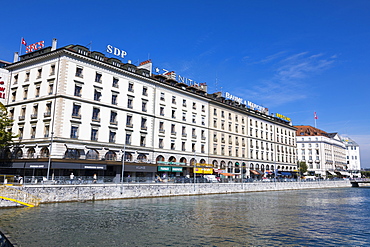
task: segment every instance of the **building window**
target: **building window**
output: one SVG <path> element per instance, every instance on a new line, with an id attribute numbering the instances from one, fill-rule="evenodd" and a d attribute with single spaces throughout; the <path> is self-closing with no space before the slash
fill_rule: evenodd
<path id="1" fill-rule="evenodd" d="M 30 72 L 26 72 L 25 82 L 28 82 L 30 78 Z"/>
<path id="2" fill-rule="evenodd" d="M 32 126 L 31 129 L 31 139 L 34 139 L 36 134 L 36 126 Z"/>
<path id="3" fill-rule="evenodd" d="M 77 139 L 78 137 L 78 126 L 71 126 L 71 130 L 70 137 L 72 139 Z"/>
<path id="4" fill-rule="evenodd" d="M 182 151 L 186 151 L 186 143 L 184 142 L 182 142 Z"/>
<path id="5" fill-rule="evenodd" d="M 159 122 L 159 131 L 160 133 L 164 133 L 165 131 L 164 126 L 164 122 Z"/>
<path id="6" fill-rule="evenodd" d="M 116 137 L 116 132 L 110 130 L 109 133 L 109 142 L 111 143 L 115 143 L 116 139 L 115 141 Z"/>
<path id="7" fill-rule="evenodd" d="M 172 110 L 172 114 L 171 115 L 174 120 L 176 117 L 176 113 L 175 115 L 176 111 L 174 110 Z"/>
<path id="8" fill-rule="evenodd" d="M 80 109 L 81 111 L 81 105 L 75 104 L 74 103 L 72 113 L 72 117 L 77 118 L 81 118 Z"/>
<path id="9" fill-rule="evenodd" d="M 118 124 L 117 119 L 117 112 L 113 111 L 111 111 L 110 118 L 110 124 L 117 125 Z"/>
<path id="10" fill-rule="evenodd" d="M 37 78 L 35 79 L 40 79 L 42 75 L 42 68 L 41 68 L 37 70 Z"/>
<path id="11" fill-rule="evenodd" d="M 183 99 L 183 104 L 182 104 L 185 108 L 187 106 L 186 101 L 186 99 Z"/>
<path id="12" fill-rule="evenodd" d="M 16 90 L 12 91 L 12 101 L 13 103 L 16 99 Z"/>
<path id="13" fill-rule="evenodd" d="M 28 87 L 24 87 L 23 99 L 26 100 L 28 96 Z"/>
<path id="14" fill-rule="evenodd" d="M 214 109 L 214 116 L 217 116 L 217 109 Z"/>
<path id="15" fill-rule="evenodd" d="M 204 125 L 205 125 L 205 118 L 206 117 L 202 116 L 202 120 L 201 124 Z"/>
<path id="16" fill-rule="evenodd" d="M 182 120 L 185 121 L 186 121 L 186 112 L 182 112 Z"/>
<path id="17" fill-rule="evenodd" d="M 38 104 L 35 104 L 33 107 L 33 112 L 31 116 L 31 119 L 36 119 L 38 115 Z"/>
<path id="18" fill-rule="evenodd" d="M 98 138 L 98 130 L 96 129 L 91 129 L 91 140 L 93 141 L 97 141 L 98 140 L 97 136 Z"/>
<path id="19" fill-rule="evenodd" d="M 126 133 L 125 144 L 130 145 L 131 145 L 131 135 L 132 137 L 131 133 Z"/>
<path id="20" fill-rule="evenodd" d="M 39 97 L 40 95 L 40 84 L 37 84 L 35 90 L 35 97 Z"/>
<path id="21" fill-rule="evenodd" d="M 224 111 L 221 111 L 221 117 L 224 118 L 225 116 Z"/>
<path id="22" fill-rule="evenodd" d="M 176 96 L 172 96 L 172 103 L 175 104 L 176 104 Z"/>
<path id="23" fill-rule="evenodd" d="M 175 143 L 173 142 L 171 142 L 171 150 L 175 150 Z"/>
<path id="24" fill-rule="evenodd" d="M 192 107 L 195 111 L 196 109 L 196 104 L 197 103 L 193 102 L 193 107 Z"/>
<path id="25" fill-rule="evenodd" d="M 53 64 L 52 66 L 51 64 L 50 71 L 50 76 L 55 75 L 55 64 Z"/>
<path id="26" fill-rule="evenodd" d="M 186 131 L 186 127 L 184 126 L 182 126 L 182 136 L 185 137 L 187 136 Z"/>
<path id="27" fill-rule="evenodd" d="M 192 152 L 196 152 L 196 144 L 194 143 L 192 143 Z"/>
<path id="28" fill-rule="evenodd" d="M 128 108 L 132 109 L 133 107 L 133 98 L 128 98 L 127 104 L 127 108 Z"/>
<path id="29" fill-rule="evenodd" d="M 163 139 L 161 138 L 159 138 L 159 148 L 164 148 L 163 143 Z"/>
<path id="30" fill-rule="evenodd" d="M 140 146 L 145 147 L 146 145 L 146 136 L 141 136 L 140 139 Z"/>
<path id="31" fill-rule="evenodd" d="M 127 115 L 126 122 L 126 126 L 129 127 L 133 127 L 132 120 L 132 115 Z"/>
<path id="32" fill-rule="evenodd" d="M 16 75 L 14 75 L 13 79 L 14 77 L 14 84 L 17 84 L 18 83 L 18 79 L 19 77 L 17 73 Z"/>
<path id="33" fill-rule="evenodd" d="M 196 129 L 194 128 L 192 128 L 192 138 L 195 139 L 197 138 L 196 131 Z"/>
<path id="34" fill-rule="evenodd" d="M 192 116 L 192 123 L 196 123 L 196 115 L 194 113 Z"/>
<path id="35" fill-rule="evenodd" d="M 50 125 L 48 125 L 48 124 L 44 126 L 44 138 L 48 138 L 49 137 Z"/>
<path id="36" fill-rule="evenodd" d="M 95 89 L 94 92 L 94 100 L 96 101 L 100 101 L 101 97 L 102 94 L 101 94 L 100 90 Z"/>
<path id="37" fill-rule="evenodd" d="M 164 116 L 164 107 L 160 107 L 160 115 L 163 116 Z"/>
<path id="38" fill-rule="evenodd" d="M 143 130 L 147 130 L 147 119 L 146 118 L 142 118 L 141 121 L 141 129 Z"/>
<path id="39" fill-rule="evenodd" d="M 147 101 L 142 101 L 142 110 L 143 112 L 147 112 Z"/>
<path id="40" fill-rule="evenodd" d="M 102 74 L 97 72 L 96 71 L 95 82 L 97 82 L 101 83 L 102 81 Z"/>
<path id="41" fill-rule="evenodd" d="M 113 78 L 112 86 L 116 88 L 118 88 L 118 84 L 119 80 L 118 78 Z"/>
<path id="42" fill-rule="evenodd" d="M 83 68 L 79 67 L 76 68 L 76 72 L 75 76 L 82 78 L 83 78 Z"/>
<path id="43" fill-rule="evenodd" d="M 48 94 L 51 95 L 53 94 L 53 86 L 54 84 L 53 83 L 49 83 L 49 87 Z"/>
<path id="44" fill-rule="evenodd" d="M 134 84 L 133 83 L 129 83 L 128 86 L 128 91 L 130 92 L 134 92 Z"/>
<path id="45" fill-rule="evenodd" d="M 165 94 L 166 93 L 162 92 L 160 94 L 160 100 L 165 101 Z"/>
<path id="46" fill-rule="evenodd" d="M 201 153 L 205 153 L 205 145 L 203 144 L 201 144 Z"/>
<path id="47" fill-rule="evenodd" d="M 205 112 L 205 105 L 202 105 L 201 108 L 202 112 Z"/>
<path id="48" fill-rule="evenodd" d="M 100 109 L 98 108 L 93 107 L 95 108 L 93 108 L 92 119 L 93 121 L 97 121 L 100 122 L 100 116 L 99 118 L 100 113 Z"/>
<path id="49" fill-rule="evenodd" d="M 112 94 L 112 97 L 111 102 L 113 105 L 117 105 L 117 96 L 119 95 L 115 94 Z"/>
<path id="50" fill-rule="evenodd" d="M 147 96 L 148 95 L 148 91 L 147 87 L 143 87 L 142 94 L 142 95 Z"/>
<path id="51" fill-rule="evenodd" d="M 172 135 L 176 135 L 175 126 L 175 124 L 171 124 L 171 133 Z"/>

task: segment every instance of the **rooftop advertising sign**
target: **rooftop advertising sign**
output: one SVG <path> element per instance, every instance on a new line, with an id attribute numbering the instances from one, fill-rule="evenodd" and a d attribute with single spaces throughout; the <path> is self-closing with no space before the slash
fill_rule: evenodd
<path id="1" fill-rule="evenodd" d="M 124 58 L 127 54 L 127 52 L 118 48 L 114 47 L 111 45 L 107 45 L 107 50 L 106 48 L 107 53 L 114 54 L 112 55 L 118 56 L 122 58 Z"/>
<path id="2" fill-rule="evenodd" d="M 278 113 L 275 113 L 275 117 L 279 118 L 283 120 L 285 120 L 291 122 L 291 119 L 290 118 Z"/>
<path id="3" fill-rule="evenodd" d="M 181 83 L 183 83 L 190 86 L 201 87 L 206 85 L 206 83 L 197 83 L 195 80 L 184 77 L 180 76 L 182 75 L 177 75 L 174 71 L 170 71 L 166 69 L 163 69 L 155 68 L 155 72 L 159 74 L 163 75 L 171 79 L 173 79 Z M 162 72 L 164 73 L 161 73 Z"/>
<path id="4" fill-rule="evenodd" d="M 226 98 L 239 103 L 239 104 L 243 104 L 247 106 L 249 108 L 253 110 L 255 110 L 261 112 L 265 114 L 268 114 L 268 108 L 266 108 L 262 106 L 256 104 L 252 102 L 244 100 L 244 99 L 233 95 L 227 92 L 225 94 L 225 98 Z"/>

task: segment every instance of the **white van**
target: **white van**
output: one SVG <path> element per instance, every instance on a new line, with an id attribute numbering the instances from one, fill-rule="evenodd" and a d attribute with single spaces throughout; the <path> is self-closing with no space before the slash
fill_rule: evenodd
<path id="1" fill-rule="evenodd" d="M 208 181 L 206 182 L 215 183 L 219 181 L 216 179 L 216 175 L 204 175 L 204 178 Z"/>

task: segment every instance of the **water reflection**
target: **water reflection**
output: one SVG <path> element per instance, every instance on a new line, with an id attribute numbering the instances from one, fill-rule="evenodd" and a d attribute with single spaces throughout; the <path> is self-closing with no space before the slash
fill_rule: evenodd
<path id="1" fill-rule="evenodd" d="M 1 221 L 0 227 L 11 233 L 13 238 L 22 246 L 243 246 L 258 245 L 263 246 L 282 245 L 286 246 L 349 245 L 369 245 L 370 225 L 364 219 L 369 218 L 370 191 L 357 188 L 346 188 L 344 189 L 289 191 L 235 194 L 125 200 L 89 202 L 83 203 L 46 204 L 33 209 L 12 209 L 0 210 Z"/>

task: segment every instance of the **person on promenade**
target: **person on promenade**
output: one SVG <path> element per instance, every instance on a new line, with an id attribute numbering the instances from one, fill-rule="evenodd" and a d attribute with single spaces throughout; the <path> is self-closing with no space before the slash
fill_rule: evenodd
<path id="1" fill-rule="evenodd" d="M 72 172 L 70 175 L 70 182 L 72 185 L 74 178 L 74 174 Z"/>
<path id="2" fill-rule="evenodd" d="M 96 183 L 97 181 L 97 175 L 95 173 L 93 176 L 93 183 Z"/>

